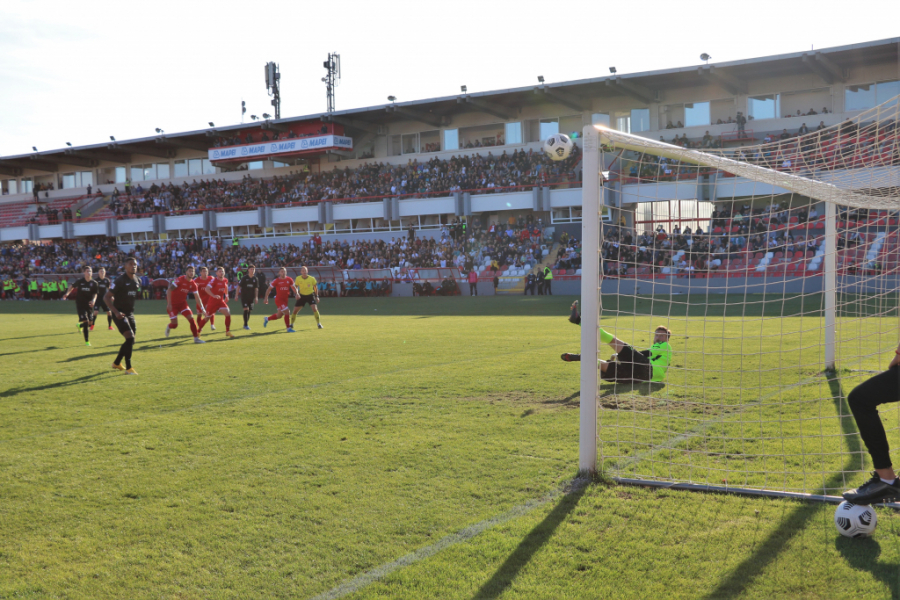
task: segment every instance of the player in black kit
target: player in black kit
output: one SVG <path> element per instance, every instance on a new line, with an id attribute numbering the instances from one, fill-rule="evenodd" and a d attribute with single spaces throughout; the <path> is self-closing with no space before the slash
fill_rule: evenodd
<path id="1" fill-rule="evenodd" d="M 118 277 L 113 283 L 104 298 L 104 302 L 113 314 L 115 324 L 125 339 L 112 366 L 113 369 L 124 371 L 128 375 L 138 375 L 132 367 L 131 360 L 135 338 L 136 326 L 134 315 L 134 304 L 141 292 L 139 280 L 136 275 L 137 265 L 136 259 L 128 258 L 124 265 L 125 274 Z M 124 357 L 125 366 L 120 365 Z"/>
<path id="2" fill-rule="evenodd" d="M 254 265 L 250 265 L 247 272 L 242 278 L 239 283 L 241 302 L 243 308 L 244 330 L 250 330 L 248 323 L 253 307 L 258 301 L 259 282 L 256 276 L 256 269 Z"/>
<path id="3" fill-rule="evenodd" d="M 108 323 L 108 329 L 112 331 L 112 316 L 110 310 L 104 302 L 104 298 L 111 284 L 110 280 L 106 276 L 106 270 L 102 266 L 98 271 L 98 278 L 96 281 L 99 287 L 98 294 L 98 300 L 94 306 L 94 310 L 90 328 L 93 330 L 97 316 L 100 311 L 106 312 Z"/>
<path id="4" fill-rule="evenodd" d="M 76 295 L 76 305 L 79 322 L 79 326 L 83 334 L 86 346 L 90 347 L 89 332 L 93 314 L 93 310 L 98 294 L 98 284 L 92 278 L 92 269 L 89 265 L 83 268 L 84 278 L 74 283 L 62 297 L 63 301 L 74 292 Z"/>

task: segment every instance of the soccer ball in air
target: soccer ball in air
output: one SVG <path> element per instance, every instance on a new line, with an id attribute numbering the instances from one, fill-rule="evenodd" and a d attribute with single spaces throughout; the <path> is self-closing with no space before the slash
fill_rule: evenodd
<path id="1" fill-rule="evenodd" d="M 573 149 L 574 145 L 570 138 L 564 134 L 555 134 L 546 139 L 543 145 L 543 149 L 545 153 L 551 160 L 558 161 L 562 161 L 569 157 Z"/>
<path id="2" fill-rule="evenodd" d="M 854 538 L 871 536 L 875 530 L 877 525 L 877 518 L 874 509 L 870 506 L 852 504 L 846 501 L 842 501 L 837 508 L 834 517 L 835 524 L 839 533 L 844 536 Z"/>

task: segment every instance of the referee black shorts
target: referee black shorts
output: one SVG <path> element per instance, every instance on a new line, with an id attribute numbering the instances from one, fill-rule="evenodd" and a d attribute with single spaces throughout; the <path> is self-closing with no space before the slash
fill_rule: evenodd
<path id="1" fill-rule="evenodd" d="M 121 334 L 125 334 L 129 331 L 136 335 L 136 322 L 133 314 L 129 315 L 122 315 L 125 318 L 119 319 L 114 316 L 113 321 Z"/>
<path id="2" fill-rule="evenodd" d="M 314 306 L 317 304 L 315 295 L 301 295 L 295 300 L 295 308 L 300 308 L 308 304 Z"/>
<path id="3" fill-rule="evenodd" d="M 651 381 L 652 377 L 652 366 L 648 357 L 635 351 L 633 347 L 625 345 L 623 349 L 618 353 L 616 361 L 608 363 L 607 372 L 601 372 L 601 379 L 608 381 Z"/>
<path id="4" fill-rule="evenodd" d="M 93 317 L 93 308 L 86 304 L 83 305 L 79 304 L 76 306 L 79 321 L 90 321 Z"/>

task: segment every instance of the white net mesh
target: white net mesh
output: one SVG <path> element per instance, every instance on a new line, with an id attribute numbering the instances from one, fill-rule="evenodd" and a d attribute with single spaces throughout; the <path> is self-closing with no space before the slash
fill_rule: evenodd
<path id="1" fill-rule="evenodd" d="M 619 209 L 601 231 L 600 327 L 640 351 L 651 347 L 655 327 L 662 324 L 672 330 L 673 361 L 661 383 L 600 381 L 597 389 L 599 470 L 620 478 L 810 493 L 833 493 L 859 481 L 871 462 L 859 439 L 845 397 L 856 384 L 887 367 L 898 340 L 900 139 L 897 98 L 840 125 L 752 146 L 723 149 L 705 148 L 714 142 L 705 138 L 683 147 L 601 129 L 601 165 L 610 172 L 604 184 L 606 203 Z M 900 442 L 900 418 L 896 403 L 880 407 L 892 447 Z M 606 361 L 615 350 L 601 342 L 598 357 Z M 838 370 L 826 373 L 825 364 L 834 361 Z"/>

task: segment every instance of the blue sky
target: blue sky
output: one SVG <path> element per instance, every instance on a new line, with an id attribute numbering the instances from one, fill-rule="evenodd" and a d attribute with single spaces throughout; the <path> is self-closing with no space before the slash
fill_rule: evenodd
<path id="1" fill-rule="evenodd" d="M 259 3 L 168 1 L 146 3 L 3 0 L 0 4 L 0 156 L 65 147 L 65 141 L 78 145 L 153 135 L 157 126 L 171 133 L 240 122 L 240 101 L 247 101 L 248 115 L 270 112 L 262 68 L 267 61 L 279 62 L 282 74 L 282 117 L 316 113 L 326 109 L 323 62 L 331 50 L 342 55 L 343 76 L 336 101 L 339 110 L 387 103 L 388 94 L 402 101 L 456 94 L 463 83 L 473 92 L 535 84 L 538 74 L 553 82 L 606 75 L 611 64 L 624 73 L 700 64 L 699 55 L 706 51 L 718 62 L 876 40 L 900 35 L 896 0 L 866 2 L 857 15 L 849 2 L 828 11 L 831 3 L 769 2 L 654 2 L 628 3 L 458 0 L 444 3 L 396 0 L 319 3 L 272 0 Z"/>

